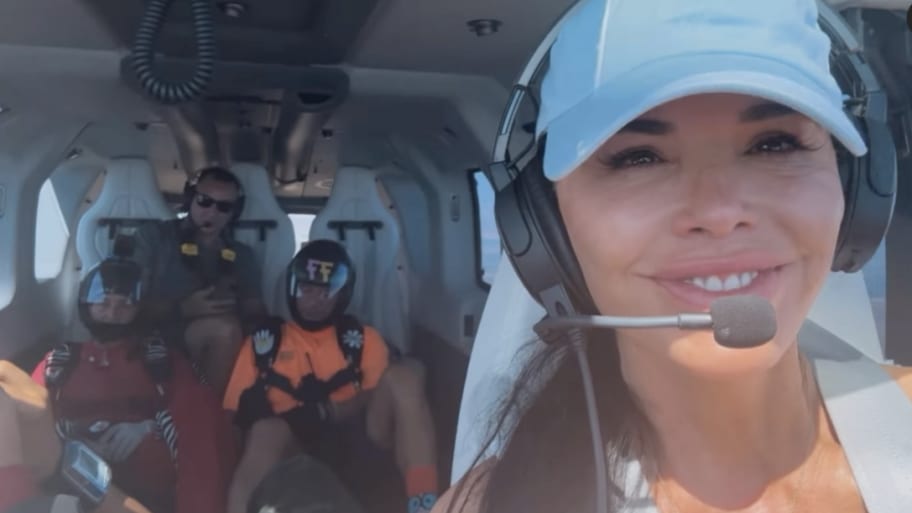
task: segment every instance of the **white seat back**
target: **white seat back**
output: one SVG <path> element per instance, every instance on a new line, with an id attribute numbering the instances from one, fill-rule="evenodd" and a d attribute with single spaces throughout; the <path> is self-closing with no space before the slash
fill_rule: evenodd
<path id="1" fill-rule="evenodd" d="M 262 295 L 265 306 L 272 315 L 284 315 L 285 311 L 284 290 L 276 286 L 284 280 L 285 270 L 295 253 L 295 239 L 293 226 L 287 214 L 280 206 L 275 196 L 269 174 L 264 167 L 257 164 L 245 163 L 237 163 L 231 169 L 241 182 L 246 196 L 245 207 L 240 217 L 240 221 L 265 221 L 275 223 L 274 227 L 265 229 L 249 228 L 242 226 L 235 230 L 235 239 L 248 245 L 254 250 L 262 270 Z"/>
<path id="2" fill-rule="evenodd" d="M 395 346 L 405 354 L 412 348 L 408 318 L 409 303 L 405 264 L 399 222 L 390 210 L 390 203 L 375 172 L 362 167 L 344 167 L 337 171 L 329 201 L 314 219 L 310 232 L 310 240 L 328 239 L 340 242 L 346 249 L 353 263 L 357 277 L 352 302 L 348 312 L 376 328 L 388 343 Z M 359 223 L 378 223 L 373 232 L 357 225 Z"/>
<path id="3" fill-rule="evenodd" d="M 109 227 L 100 225 L 102 220 L 112 218 L 130 220 L 152 219 L 161 220 L 174 218 L 175 214 L 165 201 L 160 191 L 152 169 L 148 162 L 143 159 L 124 158 L 112 160 L 108 163 L 103 179 L 101 192 L 95 201 L 80 218 L 77 228 L 76 248 L 85 273 L 109 255 L 112 249 L 112 240 L 109 236 Z"/>

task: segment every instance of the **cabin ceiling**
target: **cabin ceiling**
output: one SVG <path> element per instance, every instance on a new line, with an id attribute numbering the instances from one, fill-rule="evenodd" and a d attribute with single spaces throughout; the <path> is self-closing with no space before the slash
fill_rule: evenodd
<path id="1" fill-rule="evenodd" d="M 495 76 L 506 82 L 512 79 L 545 32 L 572 0 L 399 0 L 237 0 L 246 6 L 245 13 L 235 20 L 216 8 L 220 59 L 226 60 L 293 65 L 346 63 L 363 67 Z M 143 0 L 30 0 L 0 3 L 0 43 L 102 50 L 129 49 L 142 10 Z M 174 57 L 189 57 L 192 46 L 188 0 L 176 0 L 160 39 L 162 53 Z M 466 23 L 475 19 L 496 19 L 503 23 L 497 33 L 484 37 L 475 36 Z"/>
<path id="2" fill-rule="evenodd" d="M 116 155 L 116 141 L 132 138 L 131 149 L 145 144 L 166 190 L 179 187 L 181 168 L 199 167 L 186 158 L 187 148 L 179 143 L 194 140 L 174 119 L 181 119 L 185 128 L 198 119 L 210 120 L 214 126 L 202 127 L 220 138 L 221 154 L 230 153 L 228 160 L 261 159 L 280 178 L 294 176 L 294 168 L 333 174 L 340 138 L 324 138 L 325 126 L 340 133 L 364 130 L 368 120 L 384 131 L 430 130 L 434 135 L 448 130 L 439 119 L 426 126 L 403 110 L 380 117 L 378 106 L 389 100 L 353 80 L 350 88 L 330 75 L 344 69 L 402 72 L 375 87 L 411 99 L 410 107 L 420 114 L 423 96 L 446 98 L 455 103 L 485 97 L 485 110 L 498 111 L 502 106 L 498 83 L 508 87 L 545 33 L 574 0 L 211 0 L 215 7 L 219 65 L 210 93 L 196 113 L 168 111 L 142 97 L 124 81 L 120 70 L 147 0 L 32 0 L 0 2 L 0 107 L 39 109 L 63 117 L 70 116 L 126 127 L 101 155 Z M 194 56 L 188 0 L 176 0 L 159 39 L 159 51 L 180 67 Z M 342 101 L 313 116 L 301 96 L 314 81 L 334 83 Z M 277 186 L 277 194 L 290 196 L 326 195 L 328 180 L 322 179 L 319 189 L 313 183 Z M 492 19 L 501 24 L 496 32 L 481 38 L 468 27 L 469 20 Z M 896 8 L 902 0 L 830 0 L 841 7 L 861 5 Z M 229 17 L 222 8 L 227 2 L 245 6 L 240 17 Z M 421 73 L 438 91 L 417 85 L 412 73 Z M 366 94 L 379 104 L 357 101 Z M 300 152 L 302 140 L 314 144 Z M 454 84 L 456 91 L 437 92 Z"/>

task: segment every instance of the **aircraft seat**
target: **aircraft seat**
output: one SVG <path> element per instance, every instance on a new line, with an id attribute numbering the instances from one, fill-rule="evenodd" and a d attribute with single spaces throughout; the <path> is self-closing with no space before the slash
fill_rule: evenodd
<path id="1" fill-rule="evenodd" d="M 356 281 L 352 301 L 348 311 L 363 322 L 375 327 L 389 344 L 405 354 L 410 353 L 411 345 L 407 273 L 399 222 L 390 210 L 390 202 L 375 171 L 360 167 L 342 167 L 335 175 L 332 191 L 327 203 L 314 219 L 310 232 L 310 240 L 328 239 L 340 242 L 346 249 L 355 267 Z"/>
<path id="2" fill-rule="evenodd" d="M 245 206 L 234 232 L 235 239 L 250 246 L 254 250 L 262 270 L 262 295 L 265 306 L 271 314 L 279 314 L 285 311 L 284 288 L 277 288 L 276 283 L 284 284 L 285 270 L 296 252 L 294 229 L 288 215 L 280 206 L 276 199 L 269 174 L 261 165 L 249 163 L 237 163 L 231 169 L 241 182 L 246 196 Z"/>

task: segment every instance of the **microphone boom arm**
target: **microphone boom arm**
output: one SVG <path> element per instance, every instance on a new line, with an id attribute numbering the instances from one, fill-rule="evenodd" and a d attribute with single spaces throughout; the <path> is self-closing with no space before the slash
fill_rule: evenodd
<path id="1" fill-rule="evenodd" d="M 548 330 L 574 328 L 668 328 L 691 329 L 713 329 L 713 320 L 711 314 L 688 313 L 669 316 L 639 317 L 593 316 L 572 316 L 550 317 L 544 319 L 537 324 L 537 328 Z"/>

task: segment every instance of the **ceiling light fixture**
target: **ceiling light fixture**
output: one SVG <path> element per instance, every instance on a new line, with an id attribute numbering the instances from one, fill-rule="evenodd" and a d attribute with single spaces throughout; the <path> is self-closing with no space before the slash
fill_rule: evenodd
<path id="1" fill-rule="evenodd" d="M 247 6 L 245 3 L 238 1 L 222 1 L 217 4 L 220 10 L 228 17 L 237 19 L 243 16 L 247 10 Z"/>
<path id="2" fill-rule="evenodd" d="M 502 21 L 495 19 L 475 19 L 467 21 L 467 25 L 469 30 L 479 37 L 483 37 L 491 35 L 498 32 L 503 23 Z"/>

